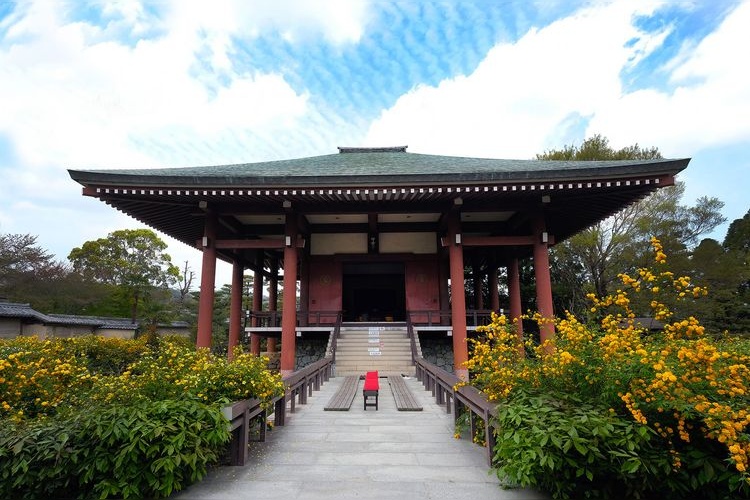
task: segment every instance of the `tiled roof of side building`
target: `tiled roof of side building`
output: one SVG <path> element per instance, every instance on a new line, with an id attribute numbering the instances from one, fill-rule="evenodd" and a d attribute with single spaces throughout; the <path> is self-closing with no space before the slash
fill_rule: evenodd
<path id="1" fill-rule="evenodd" d="M 342 153 L 304 158 L 241 164 L 174 168 L 96 170 L 69 170 L 71 177 L 81 183 L 112 183 L 143 186 L 169 184 L 179 186 L 201 185 L 205 187 L 243 185 L 250 183 L 263 186 L 292 185 L 391 184 L 417 180 L 428 183 L 464 181 L 468 182 L 485 181 L 563 180 L 640 175 L 674 174 L 685 168 L 689 160 L 685 159 L 594 161 L 514 160 L 444 156 L 408 153 L 398 148 L 340 148 Z"/>
<path id="2" fill-rule="evenodd" d="M 111 318 L 91 316 L 85 316 L 58 314 L 47 314 L 47 323 L 65 325 L 88 326 L 123 329 L 136 329 L 138 325 L 132 323 L 131 319 L 121 318 Z"/>
<path id="3" fill-rule="evenodd" d="M 51 313 L 46 315 L 35 310 L 27 303 L 17 303 L 0 300 L 0 318 L 18 318 L 31 319 L 49 325 L 74 326 L 89 326 L 99 328 L 103 328 L 127 330 L 134 330 L 141 326 L 137 323 L 133 323 L 131 318 L 118 318 L 94 316 L 86 316 L 61 314 Z M 182 321 L 173 321 L 168 323 L 161 323 L 157 326 L 184 329 L 189 327 L 189 323 Z"/>
<path id="4" fill-rule="evenodd" d="M 31 308 L 30 304 L 24 303 L 16 303 L 0 301 L 0 317 L 21 318 L 34 319 L 42 322 L 47 320 L 47 316 Z"/>

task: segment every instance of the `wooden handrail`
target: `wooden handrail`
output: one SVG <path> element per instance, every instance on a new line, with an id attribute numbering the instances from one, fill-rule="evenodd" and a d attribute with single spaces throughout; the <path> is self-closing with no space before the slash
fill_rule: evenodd
<path id="1" fill-rule="evenodd" d="M 340 323 L 342 314 L 340 310 L 320 311 L 308 311 L 296 310 L 296 326 L 326 326 Z M 280 327 L 283 311 L 246 311 L 246 315 L 249 325 L 256 327 Z"/>
<path id="2" fill-rule="evenodd" d="M 461 408 L 466 408 L 470 413 L 470 432 L 473 437 L 477 426 L 476 418 L 481 418 L 484 424 L 485 442 L 488 463 L 491 467 L 496 441 L 494 419 L 496 405 L 492 403 L 475 387 L 460 384 L 461 380 L 455 375 L 429 362 L 421 357 L 416 357 L 415 362 L 417 379 L 422 382 L 426 389 L 431 391 L 438 404 L 445 404 L 447 413 L 454 413 L 454 423 L 458 419 Z"/>
<path id="3" fill-rule="evenodd" d="M 440 326 L 451 327 L 451 312 L 447 311 L 425 310 L 411 310 L 407 312 L 407 322 L 411 321 L 413 325 Z M 478 310 L 466 310 L 467 326 L 477 326 L 489 324 L 491 321 L 491 315 L 494 311 L 487 309 L 482 309 Z M 413 318 L 426 318 L 426 320 L 417 321 Z"/>

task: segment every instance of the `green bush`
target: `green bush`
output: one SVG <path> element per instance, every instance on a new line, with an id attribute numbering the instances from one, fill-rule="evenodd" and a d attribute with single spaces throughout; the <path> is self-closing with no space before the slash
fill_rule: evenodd
<path id="1" fill-rule="evenodd" d="M 557 396 L 548 393 L 536 395 L 519 390 L 498 406 L 496 421 L 498 430 L 494 458 L 494 465 L 499 478 L 510 485 L 539 488 L 552 493 L 555 498 L 643 498 L 642 493 L 660 489 L 660 476 L 670 473 L 672 463 L 659 445 L 654 433 L 646 426 L 618 417 L 607 410 L 575 399 L 571 395 Z"/>
<path id="2" fill-rule="evenodd" d="M 116 405 L 80 410 L 66 417 L 56 417 L 17 423 L 8 420 L 2 421 L 0 440 L 0 498 L 157 498 L 164 497 L 205 476 L 209 464 L 216 462 L 229 436 L 227 424 L 219 409 L 188 399 L 183 400 L 141 401 L 128 405 Z"/>
<path id="3" fill-rule="evenodd" d="M 500 405 L 502 429 L 497 452 L 502 475 L 520 484 L 537 485 L 557 497 L 578 496 L 596 497 L 738 499 L 750 498 L 750 344 L 747 339 L 710 337 L 695 316 L 680 317 L 669 305 L 683 311 L 708 293 L 706 288 L 668 270 L 660 242 L 652 239 L 655 266 L 619 276 L 622 286 L 606 297 L 591 296 L 590 322 L 585 322 L 568 313 L 562 319 L 532 317 L 541 325 L 554 320 L 555 336 L 542 344 L 520 341 L 512 321 L 495 314 L 490 325 L 477 329 L 478 337 L 470 341 L 471 354 L 467 364 L 472 383 Z M 634 301 L 648 305 L 647 314 L 663 324 L 659 332 L 644 328 L 631 305 Z"/>

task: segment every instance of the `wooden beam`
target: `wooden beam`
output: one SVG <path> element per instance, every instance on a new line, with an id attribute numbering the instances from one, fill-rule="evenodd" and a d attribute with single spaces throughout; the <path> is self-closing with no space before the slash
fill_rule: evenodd
<path id="1" fill-rule="evenodd" d="M 220 239 L 215 241 L 214 244 L 215 248 L 224 250 L 229 249 L 280 249 L 285 247 L 285 241 L 283 237 L 279 238 L 251 239 Z M 300 248 L 304 248 L 305 244 L 305 238 L 297 238 L 296 247 Z M 195 245 L 199 248 L 202 248 L 202 240 L 198 240 Z"/>
<path id="2" fill-rule="evenodd" d="M 533 246 L 536 242 L 536 238 L 534 235 L 520 236 L 469 236 L 463 235 L 461 244 L 466 247 L 475 246 Z M 445 247 L 449 246 L 450 242 L 441 237 L 441 245 Z M 549 236 L 548 244 L 554 244 L 554 236 Z"/>
<path id="3" fill-rule="evenodd" d="M 535 239 L 533 235 L 523 236 L 474 236 L 464 235 L 461 243 L 465 246 L 516 246 L 533 245 Z"/>

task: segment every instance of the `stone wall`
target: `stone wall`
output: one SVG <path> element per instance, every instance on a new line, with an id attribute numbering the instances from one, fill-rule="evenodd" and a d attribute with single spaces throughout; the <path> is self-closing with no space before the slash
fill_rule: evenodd
<path id="1" fill-rule="evenodd" d="M 448 337 L 442 333 L 435 333 L 431 332 L 427 333 L 419 333 L 419 339 L 422 352 L 422 357 L 429 362 L 434 364 L 443 369 L 452 373 L 453 371 L 453 352 L 452 337 Z"/>
<path id="2" fill-rule="evenodd" d="M 296 371 L 319 360 L 324 358 L 328 342 L 328 338 L 296 338 Z"/>

